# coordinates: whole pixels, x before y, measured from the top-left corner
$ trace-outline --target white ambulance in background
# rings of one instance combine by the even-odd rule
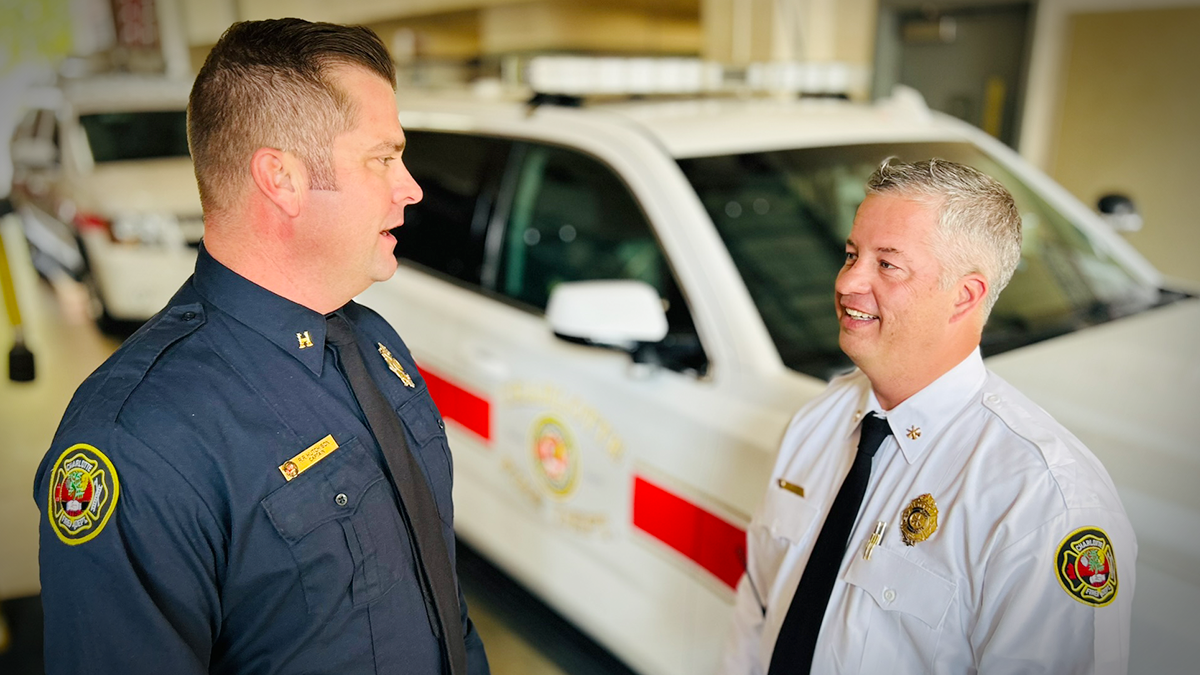
[[[838,348],[832,289],[866,177],[887,155],[912,160],[936,156],[973,165],[1004,182],[1018,201],[1026,230],[1022,264],[993,312],[982,345],[987,363],[1078,435],[1108,467],[1139,537],[1131,673],[1188,672],[1200,609],[1200,414],[1200,300],[1174,288],[1091,211],[1007,148],[973,127],[929,110],[909,91],[869,106],[829,97],[711,95],[651,97],[541,96],[537,103],[401,91],[398,98],[408,142],[404,160],[424,190],[424,202],[408,208],[398,239],[399,273],[359,298],[393,323],[414,353],[447,424],[455,461],[455,511],[460,536],[636,670],[647,675],[714,673],[744,558],[744,531],[765,490],[783,429],[793,413],[849,364]]]
[[[63,273],[87,285],[94,315],[103,329],[138,325],[160,310],[192,272],[203,229],[202,211],[186,137],[186,111],[191,80],[132,74],[100,74],[64,80],[58,86],[38,92],[37,101],[17,127],[13,138],[14,178],[13,198],[20,212],[38,269],[48,278]]]

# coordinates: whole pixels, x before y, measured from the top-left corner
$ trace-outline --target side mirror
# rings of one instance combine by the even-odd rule
[[[546,310],[546,317],[556,335],[570,339],[634,352],[639,343],[653,343],[661,341],[667,335],[668,325],[662,301],[655,290],[645,282],[630,280],[605,280],[600,281],[566,282],[557,285],[551,293]]]
[[[1097,203],[1097,208],[1102,219],[1117,232],[1133,232],[1141,230],[1143,225],[1143,220],[1132,200],[1125,195],[1114,193],[1109,193],[1101,196]]]

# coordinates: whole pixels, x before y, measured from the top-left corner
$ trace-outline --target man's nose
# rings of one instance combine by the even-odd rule
[[[862,260],[858,259],[843,266],[837,276],[835,283],[835,291],[842,295],[866,293],[869,289],[869,281],[866,272],[867,267]]]
[[[402,166],[400,174],[395,185],[393,198],[396,203],[414,204],[420,201],[423,197],[423,191],[407,168]]]

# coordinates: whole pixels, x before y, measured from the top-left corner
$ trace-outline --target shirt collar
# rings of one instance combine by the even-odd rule
[[[886,417],[905,458],[910,464],[914,463],[937,437],[938,433],[963,409],[984,384],[987,373],[977,346],[964,360],[933,382],[886,413]],[[872,389],[868,396],[863,408],[869,412],[883,410]]]
[[[212,304],[252,330],[258,333],[301,362],[315,374],[319,376],[322,370],[326,327],[323,315],[280,296],[242,277],[212,257],[201,243],[198,253],[194,277],[194,286],[201,295]]]

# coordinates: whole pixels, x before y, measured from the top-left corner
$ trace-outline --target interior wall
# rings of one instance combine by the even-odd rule
[[[1196,180],[1200,177],[1200,116],[1200,6],[1153,10],[1080,13],[1071,16],[1061,109],[1048,168],[1055,179],[1090,206],[1105,192],[1121,192],[1133,197],[1146,223],[1142,231],[1125,235],[1163,273],[1200,284],[1200,214],[1195,205]]]

